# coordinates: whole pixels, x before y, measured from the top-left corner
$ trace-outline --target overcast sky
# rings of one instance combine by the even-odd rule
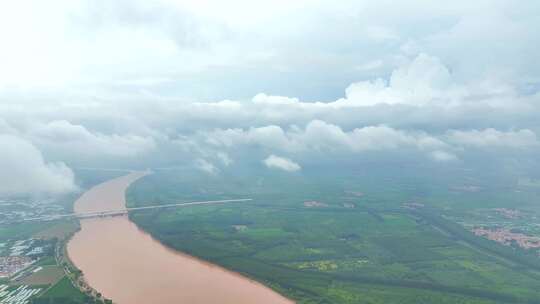
[[[200,0],[196,1],[77,0],[39,1],[22,0],[0,2],[0,164],[7,169],[0,172],[0,193],[63,192],[76,190],[71,168],[82,166],[143,166],[156,164],[156,159],[166,160],[167,165],[192,166],[216,176],[225,168],[243,161],[239,155],[248,154],[264,168],[295,174],[304,169],[307,160],[330,161],[338,154],[361,158],[364,153],[378,151],[385,155],[413,154],[435,165],[466,164],[469,155],[537,161],[540,126],[540,34],[540,1],[453,1],[443,5],[438,1],[283,1]]]

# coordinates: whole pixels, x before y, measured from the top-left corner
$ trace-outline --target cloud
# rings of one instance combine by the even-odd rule
[[[367,151],[390,150],[401,148],[411,148],[426,151],[446,148],[447,144],[441,140],[422,132],[409,132],[398,130],[384,125],[368,126],[347,131],[336,125],[319,120],[313,120],[302,129],[294,125],[285,130],[278,126],[272,125],[246,129],[216,129],[210,132],[199,132],[200,140],[217,147],[223,147],[231,149],[247,146],[257,147],[272,151],[276,150],[295,153],[312,152],[318,152],[322,154],[341,151],[356,153]]]
[[[208,161],[204,159],[200,159],[200,158],[195,160],[195,164],[196,168],[206,173],[213,175],[215,175],[219,173],[219,170],[215,165]]]
[[[293,161],[287,158],[281,157],[275,155],[271,155],[268,157],[263,161],[265,165],[269,168],[279,169],[285,171],[289,172],[293,172],[301,170],[301,166]]]
[[[0,135],[0,168],[0,194],[7,195],[12,195],[32,193],[37,194],[41,193],[52,194],[57,194],[75,191],[77,188],[74,182],[74,175],[70,168],[61,162],[53,163],[49,163],[45,161],[40,151],[31,143],[23,139],[10,135]]]
[[[344,0],[339,6],[327,1],[256,1],[235,0],[225,4],[220,1],[118,1],[62,0],[53,4],[30,0],[23,3],[11,1],[0,3],[0,35],[4,44],[0,51],[0,131],[28,140],[49,160],[59,160],[71,165],[106,162],[137,166],[146,162],[196,162],[210,173],[250,158],[257,161],[267,155],[289,155],[306,166],[309,156],[324,162],[339,154],[358,155],[379,150],[381,155],[418,154],[436,162],[467,159],[466,154],[491,152],[504,147],[506,153],[519,153],[511,147],[538,149],[536,134],[540,131],[540,61],[536,60],[540,39],[537,35],[539,4],[532,0],[510,5],[504,1],[454,1],[443,6],[418,0],[396,3]]]
[[[345,153],[353,155],[371,151],[381,151],[397,153],[410,152],[418,153],[438,162],[444,162],[457,160],[459,155],[467,154],[470,148],[504,148],[509,149],[538,148],[540,144],[536,135],[533,131],[526,129],[505,132],[490,128],[482,130],[449,130],[441,134],[431,134],[425,131],[415,130],[402,130],[383,125],[366,126],[349,130],[345,130],[339,126],[320,120],[313,120],[303,128],[293,125],[285,129],[279,126],[271,125],[246,129],[216,129],[206,132],[199,132],[193,138],[199,147],[203,145],[208,145],[209,149],[226,149],[230,151],[240,151],[247,148],[253,148],[270,153],[276,152],[291,153],[301,156],[307,154],[316,155],[324,160],[335,153],[340,154]]]
[[[218,152],[216,155],[218,159],[222,162],[224,166],[228,166],[232,164],[233,162],[233,161],[227,153],[222,152]]]
[[[281,147],[289,149],[295,149],[296,145],[288,136],[281,127],[274,125],[268,125],[270,126],[253,127],[246,130],[237,128],[233,129],[216,129],[208,132],[200,131],[199,136],[203,137],[206,143],[215,146],[220,146],[230,148],[242,145],[251,145],[269,148],[277,147]]]
[[[383,62],[383,61],[379,59],[380,60],[375,60],[364,63],[359,65],[354,68],[361,71],[371,70],[375,70],[382,67],[384,63]]]
[[[353,82],[379,77],[386,79],[394,69],[419,54],[425,53],[446,63],[453,78],[459,82],[496,74],[515,83],[538,82],[539,64],[534,61],[534,55],[540,41],[534,31],[538,26],[538,5],[533,1],[521,1],[517,4],[508,5],[505,1],[454,1],[443,6],[415,0],[399,4],[383,2],[344,0],[338,6],[328,1],[279,1],[261,0],[254,4],[247,1],[234,1],[226,5],[215,0],[201,1],[179,1],[159,0],[149,3],[142,1],[65,0],[46,5],[36,0],[21,3],[7,2],[0,5],[0,33],[4,46],[0,51],[0,83],[29,87],[54,85],[71,92],[83,91],[92,97],[102,92],[127,94],[141,91],[141,87],[163,96],[171,96],[181,92],[182,98],[213,100],[224,98],[246,98],[263,91],[286,96],[299,96],[306,100],[336,99],[344,87]],[[215,86],[216,80],[224,85]]]
[[[253,97],[252,101],[254,104],[263,105],[273,105],[271,106],[278,105],[283,106],[298,105],[299,103],[299,99],[297,98],[292,98],[284,96],[276,96],[268,95],[264,93],[260,93]]]
[[[449,131],[448,134],[449,139],[453,144],[479,148],[527,148],[538,147],[540,143],[535,133],[528,129],[524,129],[516,131],[509,131],[505,132],[496,130],[491,128],[483,130],[455,131]]]
[[[368,126],[360,128],[356,128],[348,132],[342,130],[339,126],[331,124],[318,120],[314,120],[307,125],[304,132],[301,136],[304,142],[313,149],[325,151],[331,151],[337,149],[345,149],[355,152],[396,149],[400,147],[415,147],[423,150],[432,148],[444,146],[444,143],[422,132],[407,132],[395,129],[384,125]]]
[[[351,84],[346,91],[346,98],[336,102],[336,106],[373,106],[379,104],[403,104],[417,106],[422,106],[430,103],[439,102],[449,103],[454,102],[456,98],[460,98],[459,91],[452,87],[452,77],[447,67],[442,64],[440,60],[436,57],[421,53],[411,62],[405,64],[392,72],[391,76],[388,82],[381,78],[371,81],[364,81]]]
[[[156,147],[156,145],[153,138],[129,134],[125,135],[111,134],[107,135],[99,133],[95,133],[91,132],[82,125],[76,125],[64,120],[54,121],[33,128],[29,136],[41,145],[53,150],[71,153],[75,153],[80,156],[83,155],[94,155],[118,157],[132,157],[150,152]]]
[[[434,151],[430,154],[432,158],[436,161],[441,162],[445,162],[454,161],[458,159],[456,155],[449,152],[437,150],[435,151]]]
[[[350,84],[345,91],[345,97],[329,103],[302,103],[296,98],[291,98],[284,96],[271,96],[264,94],[258,94],[253,99],[253,103],[261,105],[300,106],[306,107],[315,106],[331,108],[352,107],[366,107],[381,104],[386,104],[390,105],[401,104],[420,106],[435,102],[448,102],[460,97],[459,93],[453,86],[452,76],[449,70],[437,57],[421,53],[409,62],[403,63],[392,72],[388,81],[380,77],[371,81],[361,81]],[[376,67],[383,64],[379,61],[375,61]],[[369,63],[368,68],[373,68],[373,63]]]

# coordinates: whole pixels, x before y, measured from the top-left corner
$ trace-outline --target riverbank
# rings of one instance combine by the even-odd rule
[[[217,266],[177,252],[165,246],[140,229],[125,216],[120,217],[81,220],[81,230],[68,242],[68,253],[75,266],[83,271],[87,283],[107,298],[119,304],[156,303],[229,303],[241,304],[256,303],[288,304],[294,303],[261,284]],[[90,212],[125,208],[125,190],[131,183],[145,175],[146,173],[137,172],[108,181],[93,188],[84,194],[75,204],[75,212]]]

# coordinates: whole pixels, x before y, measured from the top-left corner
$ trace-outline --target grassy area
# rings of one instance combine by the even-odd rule
[[[56,238],[61,240],[67,238],[79,229],[79,223],[75,220],[67,220],[65,221],[59,222],[46,228],[46,229],[40,231],[33,235],[34,238],[47,239],[51,239]]]
[[[16,239],[26,239],[30,238],[34,235],[53,226],[55,224],[52,222],[32,222],[16,223],[8,225],[0,225],[0,242]]]
[[[70,281],[67,277],[63,277],[62,279],[51,288],[44,294],[34,301],[34,303],[71,303],[76,304],[91,303],[89,297],[78,290],[77,288],[73,287]]]
[[[132,213],[131,217],[137,224],[171,247],[208,260],[256,279],[302,303],[540,303],[540,275],[534,270],[540,259],[532,253],[508,247],[477,237],[449,218],[465,218],[474,209],[505,205],[500,198],[508,199],[507,195],[488,192],[467,192],[456,186],[455,177],[414,173],[414,178],[364,174],[317,174],[243,173],[209,177],[198,172],[182,172],[156,173],[137,182],[127,192],[128,203],[133,206],[143,205],[147,202],[169,203],[173,202],[247,197],[255,199],[249,203],[212,206],[200,206],[166,211],[158,210]],[[426,207],[415,210],[403,208],[402,204],[407,202],[420,203]],[[519,200],[537,195],[523,193],[505,202],[514,205]],[[481,184],[485,188],[499,185],[500,181],[493,181],[493,185]],[[314,200],[320,204],[303,204]]]
[[[57,265],[56,260],[54,256],[47,256],[38,261],[35,265],[38,266],[44,266]]]
[[[43,268],[37,272],[32,274],[24,279],[21,283],[27,285],[51,285],[57,283],[64,275],[63,269],[55,265],[49,265],[47,266],[39,266]]]

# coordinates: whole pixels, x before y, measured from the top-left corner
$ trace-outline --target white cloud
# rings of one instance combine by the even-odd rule
[[[318,120],[314,120],[307,125],[304,134],[301,135],[302,139],[309,147],[317,150],[328,151],[339,149],[344,149],[356,152],[375,150],[386,150],[409,146],[418,148],[421,144],[424,147],[439,142],[431,138],[428,135],[420,133],[416,134],[397,130],[387,126],[381,125],[356,128],[348,132],[343,131],[339,126],[331,124]],[[430,143],[427,139],[431,139]]]
[[[213,175],[215,175],[219,173],[219,170],[215,165],[208,161],[200,158],[195,160],[195,164],[196,168],[206,173]]]
[[[17,130],[16,130],[12,127],[4,120],[0,118],[0,134],[12,134],[12,135],[17,133]]]
[[[45,161],[41,153],[36,147],[26,140],[10,135],[0,135],[0,168],[0,194],[5,194],[9,195],[16,194],[41,193],[56,194],[70,192],[76,190],[77,188],[74,182],[74,173],[63,163],[49,163]]]
[[[269,168],[279,169],[284,171],[291,172],[299,171],[301,168],[301,166],[295,162],[287,158],[281,157],[275,155],[271,155],[268,157],[263,161],[265,165]]]
[[[233,161],[227,153],[222,152],[218,152],[216,155],[218,159],[222,162],[224,166],[228,166],[232,164],[233,162]]]
[[[456,155],[449,152],[437,150],[431,153],[431,157],[436,161],[443,162],[453,161],[458,159]]]
[[[65,153],[75,153],[80,156],[83,155],[92,155],[122,157],[131,157],[147,153],[155,148],[155,143],[153,138],[130,134],[124,135],[113,134],[107,135],[99,133],[93,133],[81,125],[75,125],[63,120],[60,121],[54,121],[34,127],[29,135],[39,144],[51,149]]]
[[[533,131],[526,129],[515,131],[509,131],[505,132],[493,129],[492,127],[484,130],[457,131],[456,130],[448,132],[449,141],[457,145],[484,148],[525,148],[538,147],[540,143],[536,135]]]
[[[237,145],[252,145],[271,148],[276,147],[282,147],[290,149],[295,149],[296,145],[290,139],[280,126],[273,125],[258,127],[252,127],[247,130],[241,129],[216,129],[210,132],[200,132],[200,136],[201,134],[209,144],[231,148]]]
[[[204,141],[216,147],[239,148],[246,146],[260,147],[269,150],[276,150],[296,153],[314,151],[325,153],[334,151],[357,152],[384,150],[391,150],[401,148],[413,148],[422,151],[430,151],[436,149],[444,149],[447,145],[442,141],[423,132],[406,132],[382,125],[361,127],[347,132],[337,125],[318,120],[313,120],[302,129],[293,125],[287,131],[278,126],[272,125],[247,129],[217,129],[210,132],[199,132]]]
[[[400,67],[392,72],[389,82],[380,78],[374,81],[366,81],[354,83],[349,86],[346,91],[346,98],[336,102],[336,105],[347,106],[371,106],[379,104],[405,104],[409,105],[420,106],[435,102],[455,102],[455,98],[459,98],[458,91],[452,87],[452,81],[450,73],[447,67],[443,65],[438,58],[421,53],[411,62]]]
[[[247,149],[258,149],[264,153],[282,153],[293,154],[297,157],[317,157],[324,161],[336,155],[347,154],[352,155],[372,151],[381,151],[395,153],[416,153],[437,162],[446,162],[458,160],[472,148],[476,147],[516,149],[527,148],[539,148],[540,144],[535,133],[528,129],[506,132],[491,128],[481,130],[449,130],[445,132],[433,134],[426,131],[397,129],[384,125],[367,126],[346,130],[338,125],[319,120],[313,120],[306,124],[303,128],[293,125],[285,129],[276,125],[271,125],[244,129],[240,128],[230,129],[215,129],[211,131],[200,131],[186,141],[195,146],[207,156],[212,154],[203,151],[221,151],[216,153],[243,151]]]
[[[54,84],[70,91],[86,89],[90,96],[108,86],[127,83],[140,84],[160,91],[161,80],[173,83],[190,83],[179,90],[190,96],[208,97],[210,84],[215,84],[216,79],[230,84],[248,79],[252,86],[232,85],[217,90],[212,98],[253,95],[259,91],[283,93],[287,88],[302,93],[318,87],[321,92],[342,87],[355,80],[373,76],[371,67],[384,66],[379,75],[386,77],[406,56],[428,53],[450,64],[449,70],[460,80],[477,70],[474,74],[487,75],[494,71],[515,77],[538,78],[539,65],[533,61],[539,41],[533,30],[538,27],[538,5],[533,1],[522,1],[510,5],[504,1],[454,1],[443,6],[415,0],[400,4],[374,1],[342,0],[338,6],[330,1],[289,1],[263,0],[252,3],[248,1],[234,1],[224,4],[217,0],[196,1],[172,0],[142,1],[65,0],[47,4],[37,0],[21,2],[1,2],[0,7],[0,35],[4,42],[0,52],[0,83],[26,86]],[[117,89],[133,92],[134,87],[120,85]],[[330,85],[321,80],[321,75],[338,83]],[[365,65],[368,69],[354,69],[364,63],[378,63]],[[301,90],[294,90],[300,83],[308,84]],[[218,94],[226,89],[229,94]]]
[[[292,98],[284,96],[275,96],[269,95],[262,93],[260,93],[253,97],[252,101],[256,104],[263,105],[279,105],[284,106],[291,105],[295,105],[299,104],[299,102],[298,98]]]
[[[202,159],[216,166],[230,166],[234,150],[257,147],[266,155],[283,153],[299,159],[309,153],[317,153],[322,160],[332,152],[361,153],[365,151],[415,151],[434,160],[443,161],[459,157],[473,147],[538,147],[535,132],[540,131],[540,61],[536,60],[540,37],[534,32],[538,26],[539,4],[533,0],[509,4],[504,1],[455,1],[443,5],[414,0],[401,3],[344,0],[338,5],[329,1],[256,1],[234,0],[225,4],[217,0],[187,1],[152,1],[61,0],[53,4],[35,0],[5,1],[0,4],[0,67],[0,131],[28,139],[49,159],[99,161],[103,158],[135,160],[162,152],[179,161]]]
[[[375,70],[382,67],[384,64],[382,60],[378,59],[379,60],[375,60],[367,62],[363,64],[358,65],[354,68],[357,70],[364,71]]]
[[[383,27],[379,26],[370,26],[366,28],[366,33],[369,38],[377,41],[394,40],[399,40],[399,38],[395,32],[388,28]]]

